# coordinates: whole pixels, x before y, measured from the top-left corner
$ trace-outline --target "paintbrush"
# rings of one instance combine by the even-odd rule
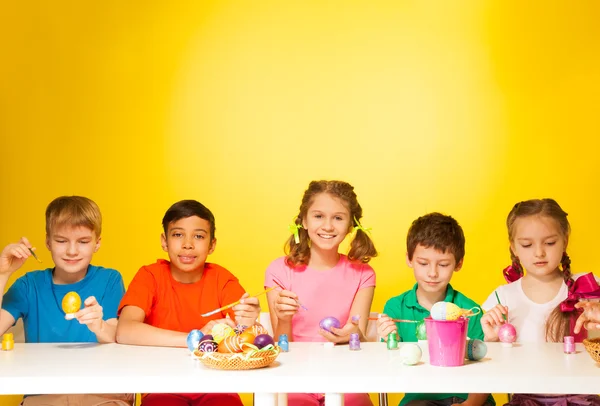
[[[272,279],[272,280],[277,286],[283,290],[287,290],[282,284],[275,279]],[[308,311],[308,308],[301,303],[297,297],[296,299],[295,299],[297,303],[300,307],[306,311]]]
[[[207,317],[217,313],[224,310],[231,308],[240,303],[241,299],[237,301],[228,305],[222,307],[209,312],[202,314],[201,317]],[[257,297],[266,293],[276,288],[277,287],[272,287],[270,288],[265,290],[260,293],[257,294],[249,297]]]
[[[33,257],[39,262],[41,263],[42,262],[37,256],[34,250],[30,248],[28,248]]]

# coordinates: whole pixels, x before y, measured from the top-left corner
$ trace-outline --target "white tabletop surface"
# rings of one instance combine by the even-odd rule
[[[428,364],[427,345],[420,344],[424,352],[422,362],[415,366],[405,366],[399,360],[399,352],[387,350],[384,343],[362,343],[361,351],[350,351],[347,345],[325,348],[322,343],[290,343],[290,352],[281,354],[270,367],[247,371],[223,371],[210,369],[191,357],[187,349],[130,346],[115,344],[16,344],[13,351],[0,351],[0,394],[47,393],[126,393],[213,392],[263,393],[284,392],[338,393],[359,392],[408,392],[561,393],[595,394],[600,392],[600,366],[591,359],[581,344],[577,344],[577,354],[564,355],[562,344],[524,344],[505,349],[497,343],[488,344],[488,355],[481,361],[467,361],[462,367],[436,367]]]

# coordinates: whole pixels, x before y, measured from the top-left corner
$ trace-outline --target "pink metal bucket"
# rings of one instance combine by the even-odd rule
[[[457,320],[450,321],[446,320],[434,320],[430,317],[426,317],[425,322],[429,351],[430,365],[447,367],[464,365],[466,346],[466,342],[469,319],[461,317]]]

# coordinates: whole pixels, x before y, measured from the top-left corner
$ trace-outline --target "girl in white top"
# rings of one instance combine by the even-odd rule
[[[498,341],[497,328],[507,321],[513,325],[517,332],[517,342],[562,342],[565,336],[574,335],[575,323],[581,310],[575,308],[578,299],[596,297],[600,294],[600,289],[592,274],[583,275],[576,280],[572,276],[570,266],[571,261],[566,252],[570,231],[567,213],[552,199],[537,199],[517,203],[509,213],[507,220],[512,265],[504,270],[504,275],[509,284],[498,287],[488,298],[482,306],[486,313],[481,320],[482,327],[486,341]],[[589,405],[600,405],[600,397],[593,395],[531,395],[517,394],[512,397],[510,405],[544,405],[553,404],[559,401],[564,405],[585,403]],[[584,330],[575,338],[580,340],[586,335]],[[500,301],[496,298],[496,292]]]

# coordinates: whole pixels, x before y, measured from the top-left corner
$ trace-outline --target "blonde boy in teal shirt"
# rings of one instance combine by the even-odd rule
[[[451,217],[438,213],[430,213],[415,220],[408,231],[406,264],[414,271],[416,283],[412,289],[398,296],[391,298],[385,305],[383,314],[377,322],[377,334],[387,340],[389,333],[396,333],[402,342],[417,342],[415,325],[410,323],[393,323],[392,318],[400,319],[421,320],[429,316],[432,305],[440,301],[452,302],[462,308],[470,309],[479,305],[454,289],[449,283],[454,272],[459,271],[462,267],[465,250],[465,237],[462,229],[456,220]],[[495,405],[494,399],[488,394],[472,394],[406,393],[399,406],[450,406],[459,404],[467,406]],[[468,332],[470,338],[483,340],[484,335],[480,325],[481,311],[478,315],[470,318]]]

